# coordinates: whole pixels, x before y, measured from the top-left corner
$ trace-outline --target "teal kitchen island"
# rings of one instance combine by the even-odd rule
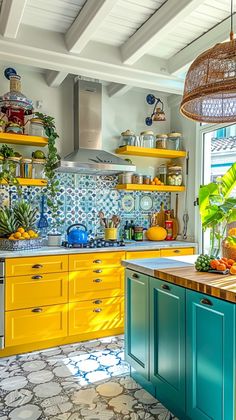
[[[126,268],[126,301],[125,356],[131,367],[131,376],[161,402],[176,416],[182,420],[235,420],[235,382],[236,377],[235,366],[236,355],[235,346],[236,337],[235,324],[236,276],[225,276],[214,274],[196,272],[193,264],[197,256],[124,261],[123,264]]]

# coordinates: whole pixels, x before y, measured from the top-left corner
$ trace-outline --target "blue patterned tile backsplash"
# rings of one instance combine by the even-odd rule
[[[135,224],[145,227],[149,227],[149,215],[153,212],[159,211],[161,202],[163,202],[165,209],[170,208],[170,193],[149,192],[137,191],[123,191],[114,189],[118,182],[117,176],[100,176],[69,174],[59,174],[58,177],[60,183],[58,195],[62,204],[59,211],[59,215],[62,222],[60,229],[62,233],[66,231],[67,227],[74,223],[81,223],[86,225],[87,229],[95,235],[102,234],[103,231],[98,214],[100,210],[104,212],[105,216],[109,217],[115,214],[121,217],[120,231],[122,231],[126,220],[130,221],[133,220]],[[47,193],[46,188],[34,187],[23,187],[23,194],[24,198],[39,207],[40,200],[42,195]],[[2,186],[0,192],[0,205],[18,200],[15,187],[6,187]],[[46,210],[46,214],[50,226],[51,219],[50,212]]]

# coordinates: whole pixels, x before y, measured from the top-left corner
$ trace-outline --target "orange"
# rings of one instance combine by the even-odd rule
[[[24,233],[25,231],[26,230],[22,227],[19,227],[17,230],[17,232]]]
[[[23,234],[22,232],[22,237],[25,239],[30,239],[30,235],[26,232],[24,232]]]
[[[15,234],[14,232],[14,238],[16,239],[20,239],[21,237],[21,233],[20,232],[16,232]]]
[[[236,266],[234,265],[232,265],[230,269],[230,274],[235,275],[236,273]]]

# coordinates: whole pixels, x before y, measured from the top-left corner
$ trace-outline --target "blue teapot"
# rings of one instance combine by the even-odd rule
[[[67,230],[68,243],[71,244],[86,244],[88,241],[88,232],[86,226],[82,224],[74,224],[70,226],[69,226]],[[78,228],[80,227],[84,228],[83,230]]]

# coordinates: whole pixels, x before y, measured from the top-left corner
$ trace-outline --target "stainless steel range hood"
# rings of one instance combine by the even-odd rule
[[[58,172],[68,172],[84,174],[103,175],[107,175],[116,174],[122,172],[134,172],[137,168],[124,160],[111,153],[102,150],[102,121],[101,117],[102,107],[102,86],[100,83],[77,79],[74,86],[74,151],[60,161],[60,165],[57,169]]]

